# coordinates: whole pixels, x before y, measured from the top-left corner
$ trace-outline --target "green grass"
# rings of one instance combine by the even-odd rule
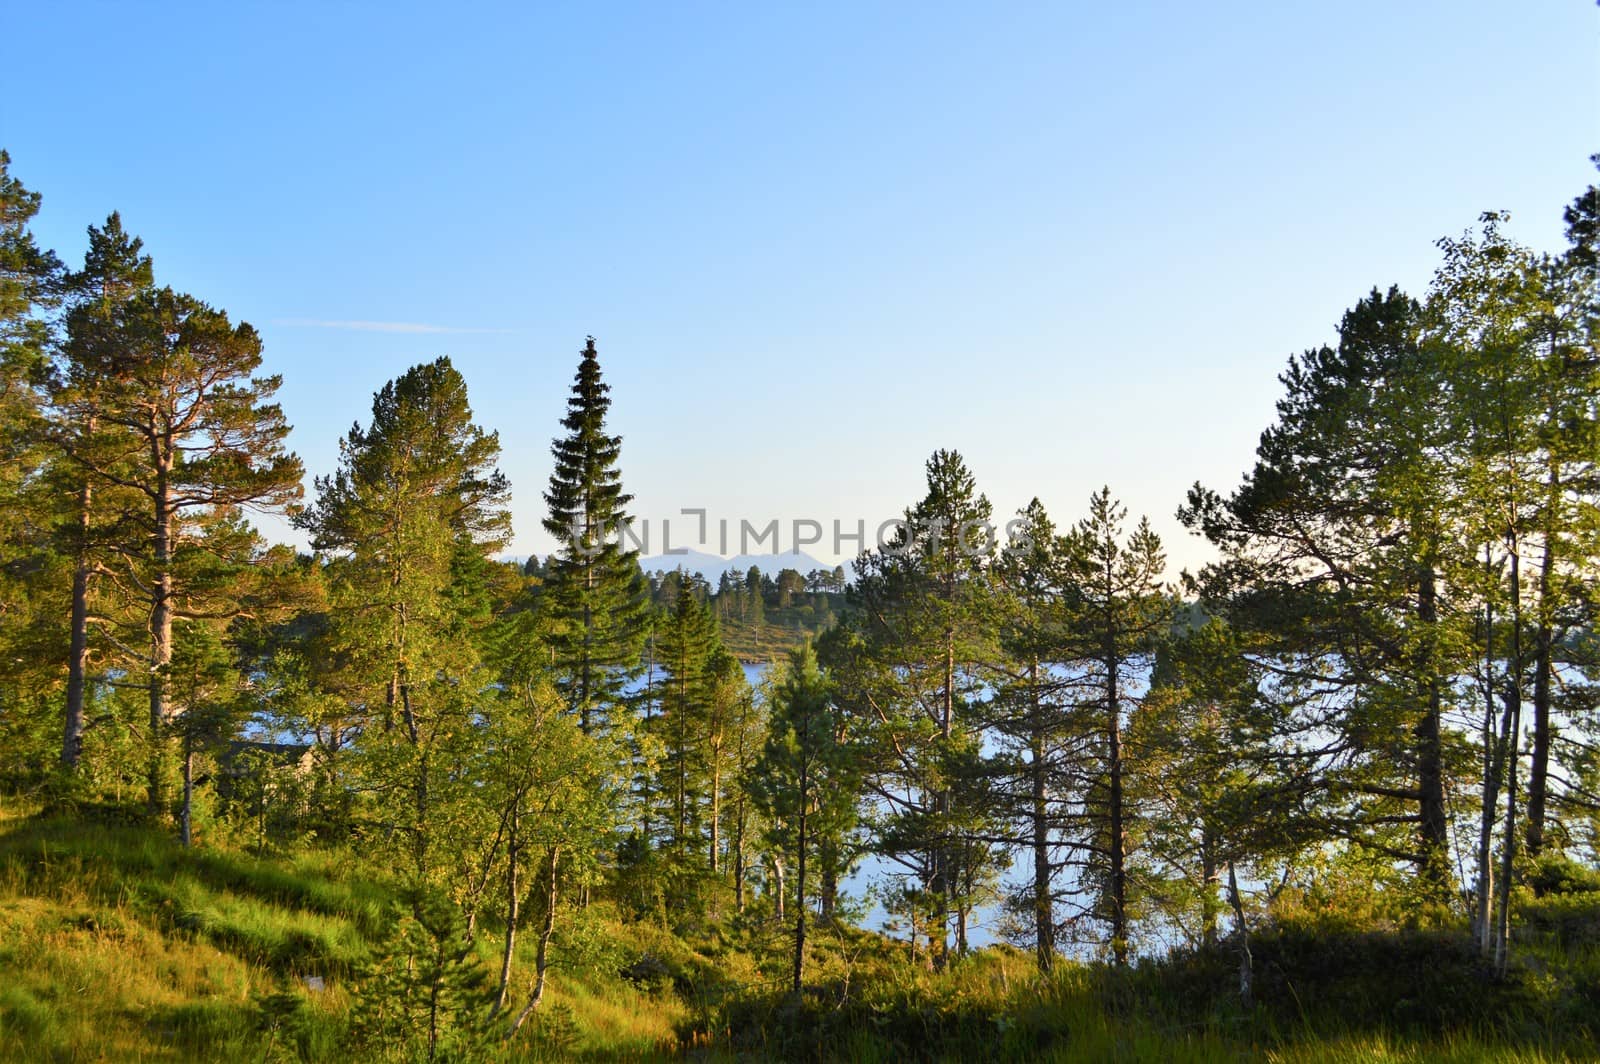
[[[808,994],[798,1002],[788,992],[787,930],[756,913],[735,917],[726,898],[711,897],[708,916],[668,928],[661,920],[623,919],[610,901],[598,900],[565,935],[567,966],[556,971],[546,1003],[512,1045],[491,1044],[473,1060],[850,1060],[894,1062],[965,1060],[1275,1062],[1600,1060],[1593,1029],[1600,1010],[1600,895],[1571,894],[1523,902],[1519,965],[1509,981],[1488,981],[1456,931],[1284,930],[1256,941],[1258,1004],[1247,1013],[1236,1002],[1233,957],[1225,952],[1181,956],[1121,973],[1071,963],[1043,979],[1026,954],[1004,948],[987,949],[937,974],[914,963],[901,945],[866,932],[818,928],[808,963]],[[135,825],[34,817],[0,811],[0,1061],[347,1061],[359,1058],[345,1044],[361,972],[386,931],[394,897],[351,853],[315,851],[257,857],[218,844],[184,851],[162,832]],[[525,936],[517,959],[519,992],[532,966],[532,936]],[[477,941],[484,961],[495,960],[499,944],[491,927]],[[309,991],[304,977],[321,976],[326,989]],[[403,1046],[380,1059],[412,1059]]]

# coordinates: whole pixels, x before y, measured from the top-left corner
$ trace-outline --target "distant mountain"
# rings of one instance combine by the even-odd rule
[[[816,570],[832,572],[836,565],[821,561],[802,551],[790,551],[779,554],[742,554],[729,559],[699,551],[688,550],[680,554],[664,554],[640,558],[641,569],[647,572],[669,572],[680,568],[701,574],[714,586],[725,572],[745,573],[753,566],[769,576],[776,576],[782,569],[793,569],[804,575]]]

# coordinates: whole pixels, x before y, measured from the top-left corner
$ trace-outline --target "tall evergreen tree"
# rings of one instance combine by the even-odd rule
[[[687,591],[679,593],[675,604],[659,628],[657,653],[666,675],[660,686],[660,712],[653,720],[662,751],[660,792],[664,793],[669,844],[680,857],[699,851],[704,804],[709,804],[709,741],[717,678],[716,665],[722,651],[715,622],[706,605]]]
[[[60,683],[59,656],[54,652],[61,608],[55,588],[62,560],[47,535],[56,506],[39,482],[52,463],[43,430],[44,388],[61,268],[54,254],[39,247],[30,228],[42,199],[10,173],[10,156],[0,149],[0,738],[27,776],[36,776],[43,737],[55,728],[49,715]]]
[[[1290,361],[1277,423],[1263,433],[1255,467],[1227,500],[1196,485],[1179,516],[1221,549],[1222,560],[1203,571],[1200,589],[1206,608],[1226,616],[1237,629],[1275,644],[1260,647],[1260,661],[1271,661],[1274,686],[1299,706],[1308,731],[1321,727],[1327,831],[1413,864],[1440,897],[1446,896],[1449,879],[1446,779],[1450,768],[1442,717],[1452,677],[1466,671],[1457,632],[1463,618],[1443,583],[1459,561],[1441,502],[1451,494],[1446,475],[1448,424],[1438,415],[1441,393],[1436,352],[1423,342],[1421,309],[1415,301],[1394,289],[1372,293],[1343,317],[1338,346],[1318,348]]]
[[[215,618],[236,613],[240,605],[227,581],[217,582],[216,562],[247,566],[247,557],[219,557],[217,548],[239,544],[237,537],[208,538],[205,527],[245,506],[268,510],[289,506],[300,494],[301,464],[283,445],[290,429],[272,398],[281,379],[254,375],[261,362],[261,339],[249,324],[233,325],[223,313],[190,296],[163,289],[138,293],[96,325],[113,335],[82,349],[103,363],[84,372],[94,383],[96,421],[137,446],[137,454],[89,447],[72,455],[90,476],[136,496],[137,504],[120,517],[124,534],[115,547],[119,594],[144,615],[147,649],[139,666],[149,691],[147,799],[153,811],[163,810],[167,800],[168,730],[182,707],[173,705],[168,672],[174,651],[174,623],[183,618]]]
[[[1230,900],[1222,895],[1231,867],[1242,866],[1247,880],[1269,880],[1275,861],[1293,860],[1303,847],[1324,841],[1315,824],[1295,814],[1295,807],[1319,782],[1304,770],[1295,733],[1283,726],[1283,707],[1263,694],[1264,672],[1232,629],[1219,619],[1200,620],[1181,616],[1171,636],[1159,644],[1147,692],[1130,715],[1127,742],[1130,752],[1130,800],[1139,811],[1141,852],[1133,855],[1154,914],[1176,925],[1191,944],[1210,946],[1220,942],[1220,917]]]
[[[635,550],[624,549],[619,531],[629,520],[626,508],[633,497],[623,491],[618,462],[622,438],[607,434],[605,419],[610,406],[609,387],[602,380],[594,338],[587,339],[562,425],[567,434],[553,442],[555,465],[544,497],[549,510],[543,526],[561,545],[548,563],[547,606],[556,625],[553,637],[563,693],[585,732],[607,727],[639,665],[648,595]]]
[[[986,671],[994,656],[994,620],[988,573],[995,547],[989,522],[993,511],[959,453],[941,450],[928,459],[926,497],[908,511],[894,544],[860,557],[846,625],[853,636],[830,641],[830,668],[841,686],[840,699],[856,722],[872,735],[866,786],[876,802],[881,849],[915,880],[912,898],[938,932],[934,959],[940,964],[967,948],[967,921],[972,909],[993,883],[999,862],[995,813],[987,788],[988,768],[983,743]]]
[[[1067,706],[1071,614],[1065,540],[1036,498],[1020,514],[1013,538],[997,561],[994,576],[1002,594],[1000,636],[1004,660],[990,716],[997,740],[1014,760],[1012,770],[1003,774],[997,793],[1031,858],[1031,875],[1014,900],[1028,911],[1037,963],[1044,972],[1052,969],[1057,952],[1057,878],[1067,864],[1062,855],[1072,789],[1071,767],[1078,761],[1081,734]]]
[[[312,533],[314,548],[330,555],[334,640],[351,675],[348,688],[371,725],[364,732],[363,760],[383,804],[381,814],[406,842],[413,886],[425,887],[446,859],[435,840],[450,802],[462,793],[451,761],[473,745],[470,723],[478,697],[490,679],[480,674],[480,635],[487,623],[486,558],[509,539],[508,482],[495,466],[500,452],[498,437],[474,423],[464,380],[445,357],[413,368],[375,394],[370,426],[355,425],[340,445],[340,468],[331,476],[317,478],[317,501],[295,519]]]
[[[67,280],[72,302],[66,317],[66,334],[52,383],[51,402],[51,440],[66,458],[55,477],[65,511],[60,521],[66,552],[72,559],[71,615],[61,765],[75,770],[82,752],[90,654],[90,607],[95,584],[106,568],[114,547],[126,531],[121,522],[137,504],[119,480],[135,466],[144,448],[136,435],[100,416],[112,379],[119,373],[128,337],[120,327],[131,301],[154,290],[153,267],[140,239],[124,231],[119,214],[112,213],[103,227],[89,227],[89,246],[82,269]]]
[[[769,736],[754,772],[756,802],[772,827],[776,843],[792,856],[794,869],[795,928],[791,987],[798,996],[802,988],[811,892],[811,875],[824,849],[841,850],[855,821],[857,806],[856,757],[851,747],[841,740],[827,679],[819,670],[814,652],[808,642],[790,652],[782,680],[775,686]]]
[[[1130,847],[1134,818],[1128,791],[1129,759],[1124,734],[1128,718],[1137,704],[1141,680],[1153,663],[1158,644],[1170,627],[1172,604],[1161,583],[1166,560],[1160,541],[1145,520],[1124,536],[1125,509],[1112,498],[1108,488],[1091,497],[1090,512],[1068,535],[1064,557],[1073,593],[1072,644],[1082,671],[1075,679],[1077,709],[1088,717],[1085,730],[1093,737],[1083,775],[1084,832],[1077,843],[1087,855],[1087,878],[1098,886],[1097,914],[1109,925],[1111,953],[1119,965],[1127,962],[1132,910]]]
[[[10,155],[0,149],[0,426],[5,429],[0,457],[0,487],[10,499],[16,495],[33,460],[28,451],[37,445],[37,421],[41,414],[40,385],[44,384],[50,324],[42,314],[55,300],[62,267],[54,254],[38,246],[29,226],[39,209],[42,198],[10,173]],[[18,515],[8,505],[5,518],[13,522]],[[17,541],[13,533],[3,537],[7,545]]]

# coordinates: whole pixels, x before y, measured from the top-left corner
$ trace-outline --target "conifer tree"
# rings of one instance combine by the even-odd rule
[[[828,680],[819,670],[814,652],[809,643],[791,650],[782,679],[775,686],[768,739],[755,769],[753,795],[772,828],[776,844],[793,857],[795,922],[791,987],[798,996],[802,988],[811,891],[810,874],[826,844],[837,853],[855,822],[857,788],[854,750],[840,738]]]
[[[56,473],[61,500],[71,499],[60,521],[66,552],[72,559],[71,615],[61,763],[68,771],[75,770],[82,752],[90,654],[90,607],[95,584],[104,573],[115,543],[126,530],[120,527],[121,518],[137,505],[118,480],[135,465],[143,450],[137,436],[100,417],[110,379],[117,374],[127,337],[118,327],[129,301],[154,289],[153,267],[140,239],[125,232],[119,214],[112,213],[103,227],[89,227],[89,246],[82,269],[67,278],[72,304],[66,316],[66,334],[52,383],[50,432],[53,443],[66,458]],[[121,468],[117,475],[109,477],[95,472]]]
[[[0,451],[0,489],[7,499],[14,498],[27,474],[37,461],[38,425],[50,335],[49,322],[42,314],[55,303],[62,268],[53,253],[38,247],[29,225],[40,209],[41,197],[10,174],[10,155],[0,149],[0,427],[4,427],[3,447]],[[5,544],[17,542],[11,527],[6,527]],[[4,519],[15,522],[18,514],[8,505]]]
[[[1076,763],[1081,736],[1066,705],[1070,644],[1069,580],[1066,568],[1066,543],[1037,498],[1019,513],[1014,537],[997,561],[994,577],[1002,595],[1000,641],[1005,660],[990,717],[997,739],[1015,760],[999,786],[998,795],[1031,857],[1031,877],[1016,899],[1029,910],[1037,962],[1043,971],[1051,971],[1056,954],[1056,880],[1066,863],[1059,855],[1066,840],[1067,797],[1071,792],[1071,766]]]
[[[1449,594],[1448,574],[1462,567],[1461,550],[1440,502],[1451,497],[1446,460],[1452,450],[1436,348],[1423,342],[1421,307],[1395,288],[1372,293],[1343,317],[1338,346],[1315,349],[1289,361],[1277,423],[1263,433],[1254,470],[1227,500],[1196,485],[1179,517],[1222,549],[1223,559],[1202,572],[1201,600],[1240,630],[1275,644],[1259,648],[1283,697],[1301,707],[1299,724],[1308,735],[1320,730],[1322,767],[1328,798],[1321,811],[1327,831],[1413,864],[1437,897],[1445,897],[1449,879],[1444,708],[1451,680],[1469,667],[1453,634],[1463,621],[1461,597]]]
[[[940,450],[926,462],[927,495],[909,510],[893,544],[859,558],[847,625],[850,634],[831,642],[829,668],[841,685],[841,699],[852,719],[872,737],[866,787],[878,803],[880,847],[916,881],[912,895],[939,932],[934,959],[941,964],[967,948],[967,916],[996,878],[1000,857],[983,747],[985,680],[996,651],[989,569],[995,547],[989,522],[992,511],[959,453]]]
[[[1180,617],[1170,637],[1158,645],[1148,691],[1129,716],[1127,742],[1130,752],[1130,799],[1139,813],[1141,853],[1134,854],[1146,895],[1161,917],[1177,925],[1193,946],[1212,946],[1220,942],[1220,918],[1229,903],[1222,893],[1229,869],[1237,865],[1258,882],[1269,878],[1273,861],[1293,860],[1304,847],[1323,841],[1318,826],[1294,808],[1308,794],[1314,794],[1318,781],[1306,770],[1292,734],[1281,727],[1281,707],[1264,695],[1264,673],[1237,632],[1218,618]]]
[[[667,800],[668,841],[677,854],[686,855],[697,848],[702,825],[702,800],[708,797],[708,736],[717,679],[715,668],[721,649],[715,622],[704,603],[684,590],[659,628],[657,654],[666,674],[660,688],[660,712],[654,721],[662,748],[661,788]]]
[[[445,357],[413,368],[375,394],[370,426],[355,425],[340,445],[340,468],[331,476],[317,478],[317,501],[295,519],[312,533],[314,548],[331,556],[332,622],[349,677],[348,688],[369,722],[362,757],[384,804],[382,813],[408,843],[410,874],[418,888],[430,881],[443,861],[435,837],[451,799],[460,795],[450,759],[462,755],[456,744],[471,746],[470,717],[487,678],[480,675],[479,635],[488,621],[483,573],[489,555],[509,538],[508,483],[497,467],[499,439],[474,423],[464,380]]]
[[[56,507],[38,482],[51,465],[43,423],[44,388],[61,267],[54,254],[38,246],[30,227],[42,200],[10,173],[10,156],[0,149],[0,618],[0,740],[19,761],[38,766],[45,736],[55,729],[51,713],[60,681],[59,657],[55,650],[62,606],[55,591],[61,560],[47,533]]]
[[[620,530],[630,520],[626,508],[633,498],[623,490],[618,462],[622,438],[606,433],[606,416],[610,406],[609,387],[602,380],[594,338],[587,339],[562,425],[567,434],[553,442],[554,467],[544,499],[550,511],[542,524],[560,545],[548,564],[547,607],[555,624],[553,639],[564,695],[585,732],[608,726],[640,661],[648,595],[637,561],[637,551],[624,549]]]
[[[241,608],[236,592],[215,563],[234,573],[250,559],[217,555],[218,544],[237,545],[237,538],[212,539],[203,534],[206,524],[246,506],[268,510],[290,506],[300,495],[301,464],[283,445],[289,430],[280,407],[270,401],[281,380],[254,375],[261,362],[261,340],[249,324],[232,325],[226,314],[169,288],[135,293],[93,324],[101,339],[74,350],[85,355],[84,377],[92,382],[95,421],[134,448],[83,448],[71,456],[93,480],[110,484],[136,500],[119,517],[119,533],[108,568],[118,573],[117,593],[125,605],[142,613],[147,649],[138,665],[149,695],[147,798],[152,811],[163,811],[167,801],[168,731],[181,706],[173,704],[168,673],[174,650],[174,623],[182,619],[234,616]]]
[[[709,837],[707,841],[710,871],[718,875],[724,871],[723,853],[728,840],[723,826],[727,816],[727,797],[730,787],[737,786],[739,729],[748,711],[751,691],[739,661],[724,647],[719,644],[709,664],[710,691],[705,722],[705,750],[704,755],[708,809],[706,815]]]
[[[1152,664],[1159,641],[1169,629],[1173,606],[1161,583],[1166,560],[1160,541],[1144,518],[1130,534],[1124,535],[1125,510],[1105,488],[1091,497],[1090,512],[1068,535],[1064,554],[1073,595],[1072,645],[1083,670],[1077,680],[1076,708],[1087,717],[1085,731],[1093,737],[1084,773],[1085,832],[1077,843],[1087,855],[1088,878],[1100,888],[1095,911],[1109,925],[1111,952],[1117,964],[1126,964],[1131,920],[1130,847],[1134,817],[1128,794],[1129,760],[1123,733],[1136,702],[1139,678]]]

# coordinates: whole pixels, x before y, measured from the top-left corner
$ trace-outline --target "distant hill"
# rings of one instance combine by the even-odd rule
[[[774,576],[784,569],[793,569],[804,575],[817,570],[831,572],[837,565],[821,561],[802,551],[790,551],[779,554],[741,554],[729,559],[703,552],[688,550],[680,554],[659,554],[639,559],[641,567],[646,572],[669,572],[681,568],[690,572],[697,572],[714,586],[725,572],[744,573],[754,566],[766,575]]]

